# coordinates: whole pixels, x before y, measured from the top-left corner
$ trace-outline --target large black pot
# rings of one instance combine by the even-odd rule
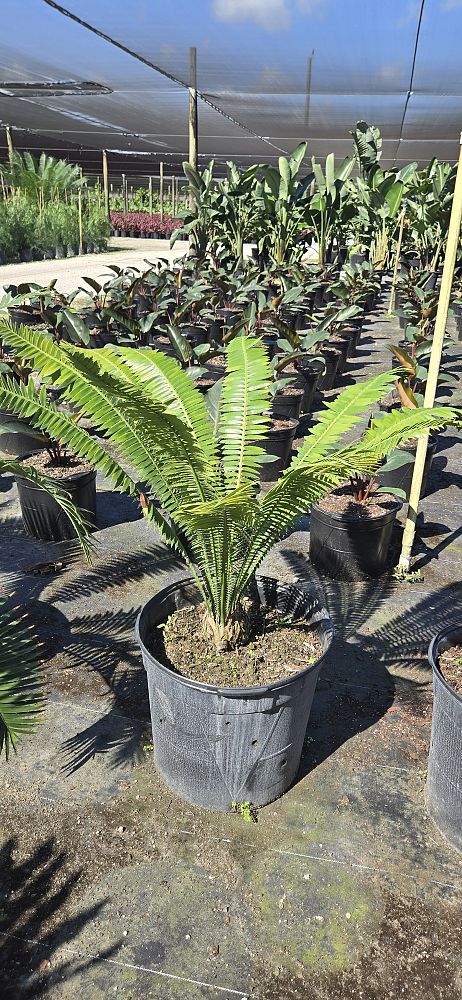
[[[148,681],[155,762],[160,773],[169,787],[183,799],[206,809],[229,810],[234,802],[250,802],[260,807],[282,795],[291,785],[297,773],[317,679],[324,657],[332,642],[333,630],[327,612],[312,595],[293,585],[284,585],[265,577],[258,579],[258,591],[263,604],[315,627],[322,642],[323,654],[318,660],[293,676],[265,686],[248,688],[224,688],[186,678],[160,663],[150,651],[153,633],[176,609],[200,602],[199,592],[191,579],[175,583],[163,590],[145,605],[136,622],[136,637],[140,646]]]
[[[462,625],[441,631],[430,643],[428,655],[433,672],[433,686],[434,696],[431,739],[429,756],[427,786],[427,802],[429,814],[439,829],[455,848],[462,852],[462,697],[451,687],[442,674],[438,662],[440,653],[449,646],[462,644]]]
[[[398,500],[392,510],[388,510],[379,516],[361,519],[349,519],[342,514],[326,511],[314,504],[311,511],[309,554],[311,562],[319,572],[333,578],[348,581],[355,581],[370,577],[380,576],[386,570],[389,545],[397,512],[401,505]]]
[[[16,476],[19,499],[24,527],[27,533],[45,541],[60,541],[76,537],[75,531],[68,517],[53,497],[30,481]],[[69,494],[74,504],[81,510],[92,525],[96,524],[96,470],[61,477],[55,481]]]
[[[350,348],[350,342],[348,338],[336,333],[329,339],[329,345],[339,352],[339,356],[337,370],[337,381],[343,373],[345,369]]]
[[[31,428],[31,434],[24,433],[20,431],[15,431],[14,428],[19,423],[25,423],[25,421],[9,411],[0,410],[0,425],[6,429],[0,433],[0,452],[19,458],[24,457],[32,451],[41,446],[38,443],[40,435]],[[8,430],[8,424],[12,427],[11,431]]]
[[[382,472],[380,470],[374,475],[381,487],[391,487],[401,489],[405,494],[406,500],[409,500],[411,485],[413,476],[414,464],[417,446],[412,444],[400,445],[400,450],[409,453],[410,459],[408,463],[393,470]],[[437,445],[437,436],[431,435],[428,442],[423,474],[421,490],[421,497],[425,496],[427,492],[428,478],[435,453]],[[388,457],[391,459],[393,454]]]
[[[266,432],[265,439],[258,444],[264,449],[268,456],[275,456],[277,460],[263,463],[260,474],[260,478],[262,482],[272,482],[276,480],[289,463],[292,446],[299,423],[297,419],[287,419],[278,417],[277,420],[283,419],[287,426],[279,427],[270,426]]]

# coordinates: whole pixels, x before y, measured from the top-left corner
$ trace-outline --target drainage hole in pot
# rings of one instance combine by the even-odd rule
[[[258,744],[258,740],[256,739],[255,739],[251,741],[251,746],[256,746]]]
[[[287,764],[287,760],[285,757],[280,763],[280,765],[281,769],[283,767]]]

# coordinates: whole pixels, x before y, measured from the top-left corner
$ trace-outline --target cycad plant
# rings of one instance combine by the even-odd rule
[[[100,468],[116,487],[139,499],[147,518],[157,526],[164,540],[185,558],[197,583],[205,605],[204,626],[222,650],[238,640],[243,618],[243,601],[253,584],[255,573],[272,546],[315,501],[357,472],[373,472],[382,458],[405,440],[458,419],[457,411],[443,407],[386,414],[355,443],[345,443],[344,436],[395,382],[396,370],[348,388],[333,402],[327,404],[289,467],[265,495],[259,495],[259,477],[265,453],[261,445],[269,422],[271,374],[269,359],[259,339],[237,335],[227,346],[227,365],[218,402],[208,403],[173,359],[156,351],[114,347],[91,351],[65,343],[57,344],[37,332],[3,323],[8,341],[45,379],[61,389],[62,395],[102,432],[111,446],[111,455],[73,419],[35,399],[31,388],[5,382],[0,391],[0,405],[16,413]],[[111,456],[115,448],[120,455],[121,465]],[[122,465],[135,471],[131,476]]]
[[[36,644],[27,623],[17,610],[9,608],[5,600],[0,600],[0,757],[3,752],[7,760],[12,749],[16,749],[17,740],[34,729],[42,711],[43,694],[38,664]]]

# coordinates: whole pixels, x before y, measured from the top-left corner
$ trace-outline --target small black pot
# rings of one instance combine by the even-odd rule
[[[369,577],[379,577],[386,569],[388,552],[391,536],[397,513],[401,505],[398,500],[393,509],[385,511],[381,516],[358,520],[348,519],[344,515],[326,511],[315,504],[311,509],[309,554],[311,563],[319,572],[332,578],[348,581],[356,581]]]
[[[337,370],[337,375],[336,380],[338,380],[343,373],[345,369],[350,348],[350,341],[348,337],[344,337],[339,334],[334,334],[336,335],[329,340],[329,345],[339,352],[339,356]]]
[[[428,652],[429,661],[433,672],[433,686],[434,698],[427,784],[427,800],[428,812],[440,831],[457,850],[462,851],[462,697],[446,681],[439,667],[439,655],[450,646],[462,644],[462,626],[456,626],[443,630],[431,641]]]
[[[260,807],[280,797],[291,785],[297,774],[317,679],[323,660],[332,643],[333,629],[327,613],[312,595],[296,585],[285,585],[263,576],[256,581],[261,603],[313,626],[317,631],[324,651],[319,659],[291,677],[260,687],[224,688],[190,679],[161,664],[150,651],[154,631],[175,611],[198,603],[201,597],[192,579],[177,582],[162,590],[145,605],[136,623],[136,635],[147,674],[152,726],[155,764],[166,784],[184,800],[207,809],[229,810],[234,802],[250,802]]]
[[[359,264],[365,262],[367,259],[367,254],[363,252],[354,253],[350,256],[349,263],[354,264]]]
[[[7,430],[0,434],[0,451],[16,458],[23,458],[39,447],[36,435],[13,431],[9,432]],[[17,415],[6,411],[0,410],[0,424],[5,425],[17,423],[20,419]],[[21,419],[21,423],[26,422]]]
[[[276,480],[289,463],[292,446],[299,423],[296,419],[286,420],[287,426],[281,427],[270,426],[266,433],[265,439],[258,443],[268,455],[276,456],[276,460],[271,462],[266,462],[261,466],[260,478],[262,482],[272,482]],[[277,420],[286,419],[278,417]]]
[[[69,519],[53,497],[30,481],[16,476],[19,499],[24,527],[27,533],[44,541],[61,541],[76,537],[75,531]],[[69,493],[73,503],[83,511],[87,519],[92,525],[96,525],[96,470],[91,470],[63,477],[56,480],[58,484]]]
[[[409,499],[414,467],[414,461],[416,453],[416,445],[401,445],[399,450],[408,452],[411,457],[411,461],[407,464],[387,472],[380,472],[380,469],[375,475],[375,479],[379,482],[380,486],[397,488],[403,490],[406,496],[406,500],[410,500]],[[427,494],[428,478],[435,453],[437,445],[437,436],[431,435],[428,442],[421,489],[421,498]]]
[[[320,353],[323,355],[325,362],[325,372],[319,376],[317,386],[319,390],[330,390],[333,386],[337,375],[338,367],[341,356],[340,352],[333,348],[326,347],[321,349]]]
[[[298,372],[296,385],[304,388],[304,395],[301,410],[303,414],[311,414],[313,409],[313,402],[319,379],[323,372],[324,367],[323,362],[313,359],[307,355],[296,360],[296,367]]]
[[[304,394],[304,389],[292,386],[289,391],[285,389],[280,390],[274,395],[271,408],[272,416],[281,419],[290,419],[298,421],[300,415]]]
[[[208,331],[204,326],[190,324],[180,328],[180,331],[183,335],[193,347],[199,344],[207,343],[209,338]]]

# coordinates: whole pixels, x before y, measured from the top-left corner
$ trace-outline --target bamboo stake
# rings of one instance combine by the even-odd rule
[[[162,160],[159,165],[159,193],[160,215],[160,220],[163,221],[164,211],[164,165]]]
[[[79,187],[78,196],[78,208],[79,230],[79,254],[82,255],[83,253],[83,229],[82,206],[82,191]]]
[[[388,311],[389,315],[392,311],[394,305],[395,293],[398,271],[401,248],[403,233],[406,210],[406,206],[404,206],[400,214],[398,238],[397,243],[391,291]]]
[[[108,175],[108,167],[107,152],[104,148],[102,154],[103,178],[104,196],[105,214],[109,222],[110,220],[110,205],[109,198]]]
[[[6,138],[8,150],[8,157],[10,166],[13,166],[14,158],[14,148],[11,129],[11,125],[6,125]]]
[[[190,73],[189,96],[189,163],[197,172],[198,164],[198,122],[197,99],[197,51],[195,47],[191,47],[189,51],[190,55]],[[194,202],[191,192],[189,198],[190,207],[194,208]]]
[[[459,157],[448,232],[447,243],[440,288],[434,333],[423,405],[428,408],[434,405],[443,344],[446,331],[447,317],[462,220],[462,135],[461,133]],[[409,571],[421,490],[429,434],[427,430],[418,440],[409,500],[408,513],[403,535],[402,546],[398,569],[404,574]]]
[[[149,184],[148,188],[149,192],[149,212],[152,216],[153,208],[153,197],[152,180],[152,176],[149,176]]]

